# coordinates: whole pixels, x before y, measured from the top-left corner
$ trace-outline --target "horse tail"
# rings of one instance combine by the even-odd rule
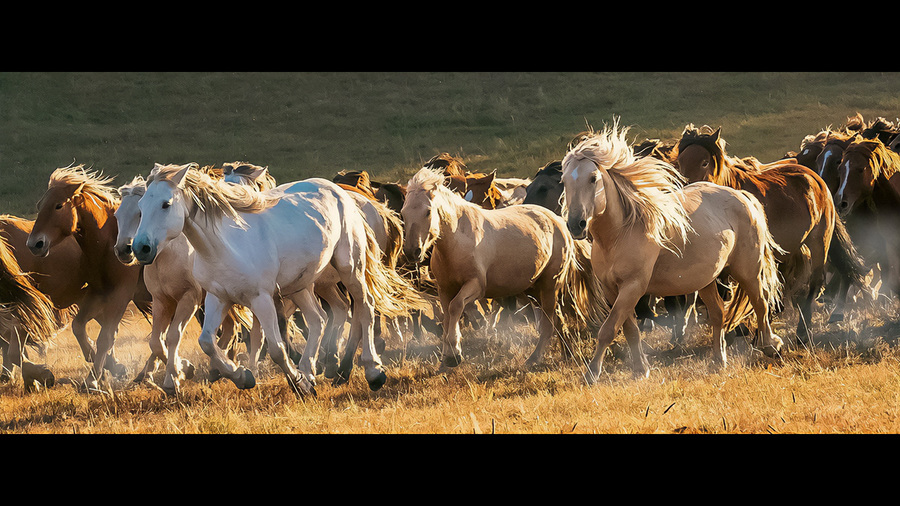
[[[385,227],[387,234],[389,250],[382,252],[383,255],[382,260],[385,266],[391,271],[395,271],[400,263],[400,259],[403,249],[403,241],[404,231],[402,222],[398,214],[380,202],[376,202],[375,205],[384,221]]]
[[[782,294],[782,283],[776,258],[776,254],[782,255],[786,253],[775,241],[768,227],[765,213],[761,204],[753,195],[745,191],[741,191],[750,203],[749,207],[751,222],[759,235],[761,246],[758,279],[761,291],[760,296],[767,302],[767,306],[770,310],[780,302]],[[724,329],[726,333],[731,331],[739,325],[754,311],[749,296],[744,288],[739,285],[733,290],[733,296],[725,305]]]
[[[852,241],[844,223],[839,217],[835,216],[835,225],[828,256],[830,262],[840,275],[858,287],[864,293],[869,293],[866,283],[865,278],[869,270],[865,267],[865,263]]]
[[[47,342],[56,334],[71,312],[57,309],[46,295],[35,287],[30,276],[22,271],[5,239],[0,235],[0,324],[20,327],[32,342]]]
[[[418,309],[426,309],[431,306],[420,295],[411,284],[404,279],[393,269],[387,268],[382,261],[382,253],[373,230],[364,220],[360,210],[360,218],[365,230],[366,241],[365,254],[365,269],[364,274],[367,290],[374,300],[374,309],[383,316],[388,318],[409,316],[411,311]]]
[[[595,275],[591,262],[590,242],[582,240],[575,240],[570,236],[566,236],[567,250],[566,257],[557,279],[557,312],[562,322],[573,321],[578,329],[597,329],[608,314],[610,309],[607,301],[602,292],[599,280]]]

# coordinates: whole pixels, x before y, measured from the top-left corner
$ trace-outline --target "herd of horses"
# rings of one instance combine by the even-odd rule
[[[26,390],[55,384],[52,370],[29,359],[28,353],[69,325],[90,368],[82,384],[86,391],[106,391],[109,373],[123,379],[128,370],[116,360],[114,346],[119,324],[131,303],[151,321],[148,359],[133,381],[155,385],[153,376],[165,366],[161,390],[174,395],[194,376],[194,365],[179,355],[179,344],[192,317],[201,321],[200,347],[209,359],[209,380],[227,378],[239,389],[254,387],[263,351],[280,368],[295,395],[314,394],[319,374],[336,385],[347,382],[356,363],[372,391],[386,383],[381,329],[420,334],[423,328],[440,335],[442,370],[462,363],[461,327],[465,323],[499,325],[525,310],[540,336],[525,365],[539,365],[556,339],[565,358],[573,359],[573,339],[596,335],[595,355],[585,363],[584,378],[589,385],[599,378],[608,348],[621,330],[628,344],[636,376],[647,377],[650,370],[641,339],[642,321],[665,305],[676,346],[682,341],[690,307],[702,302],[713,339],[712,355],[719,366],[726,366],[726,335],[742,325],[753,329],[753,346],[774,357],[786,343],[772,331],[771,318],[789,304],[798,308],[797,340],[808,343],[814,310],[825,296],[834,303],[829,322],[842,320],[852,296],[868,300],[900,293],[900,176],[893,177],[900,166],[900,127],[882,118],[866,123],[860,115],[802,139],[799,150],[770,163],[727,155],[721,131],[687,125],[679,139],[631,143],[619,122],[579,134],[566,146],[564,154],[525,179],[470,172],[461,159],[443,153],[431,159],[404,184],[373,181],[365,170],[278,184],[266,167],[240,162],[214,166],[158,164],[148,173],[114,189],[112,179],[78,165],[53,170],[34,220],[0,215],[0,334],[3,344],[3,381],[20,369]],[[96,339],[88,337],[87,322],[100,324]],[[240,341],[246,342],[246,360],[237,360]]]

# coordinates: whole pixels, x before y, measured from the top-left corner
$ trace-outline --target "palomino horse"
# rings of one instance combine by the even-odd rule
[[[600,374],[605,351],[622,327],[631,348],[635,373],[641,377],[649,376],[649,365],[642,350],[640,333],[634,310],[639,299],[647,293],[659,296],[681,295],[697,292],[707,307],[713,332],[715,357],[724,366],[726,362],[724,335],[749,313],[747,303],[752,306],[758,325],[758,339],[763,350],[771,354],[781,348],[781,340],[770,331],[769,308],[776,302],[780,287],[774,255],[777,247],[768,231],[760,203],[746,193],[708,183],[699,183],[683,187],[671,165],[653,157],[635,158],[625,138],[627,128],[620,131],[614,126],[586,136],[567,153],[563,160],[563,177],[568,215],[567,225],[575,238],[584,238],[589,232],[592,239],[591,263],[612,306],[598,333],[596,350],[585,376],[587,383],[594,383]],[[724,305],[717,289],[717,278],[724,274],[732,276],[740,286],[728,305]]]
[[[142,314],[148,315],[150,300],[141,281],[141,266],[126,266],[117,260],[114,250],[117,233],[117,224],[114,213],[119,203],[108,183],[112,180],[90,172],[79,166],[56,169],[50,176],[47,190],[38,203],[38,215],[25,244],[36,257],[48,257],[55,248],[64,245],[68,238],[74,238],[83,253],[80,259],[80,272],[86,284],[86,293],[78,303],[79,308],[71,327],[86,360],[93,364],[85,385],[90,390],[99,390],[102,373],[108,362],[117,368],[111,370],[119,376],[126,374],[124,366],[115,363],[111,356],[118,327],[129,303],[133,301]],[[101,326],[95,349],[87,336],[86,323],[93,319]]]
[[[380,251],[355,202],[335,184],[319,178],[281,185],[271,190],[261,192],[215,180],[197,170],[195,164],[161,166],[140,201],[141,221],[133,243],[134,254],[141,263],[150,264],[169,241],[183,233],[196,251],[193,274],[207,293],[205,300],[206,316],[198,342],[219,374],[231,380],[238,388],[249,388],[256,384],[252,373],[228,360],[213,339],[228,307],[237,303],[251,309],[267,342],[270,357],[282,370],[295,394],[314,393],[315,361],[323,331],[324,314],[314,294],[314,282],[331,264],[353,300],[350,337],[347,348],[356,351],[361,341],[363,345],[360,361],[370,388],[377,391],[387,379],[373,343],[373,319],[375,308],[384,314],[400,316],[419,302],[410,286],[380,263]],[[297,368],[289,361],[279,332],[275,299],[280,294],[301,309],[310,331],[302,360]],[[353,356],[346,353],[334,383],[348,382]]]
[[[855,236],[868,236],[884,242],[875,258],[881,263],[883,291],[900,294],[900,214],[900,194],[891,183],[891,179],[900,169],[900,155],[890,150],[879,140],[857,139],[844,150],[842,160],[838,168],[839,186],[834,199],[842,217],[848,221],[848,226]]]
[[[720,136],[720,129],[710,133],[687,125],[678,146],[678,169],[689,182],[708,181],[716,184],[750,192],[759,200],[766,212],[771,233],[782,250],[777,256],[787,293],[792,293],[806,285],[805,297],[797,303],[800,313],[797,330],[798,339],[805,342],[810,338],[809,328],[812,316],[812,306],[824,285],[826,262],[830,261],[839,274],[862,288],[865,270],[842,222],[838,217],[829,191],[823,180],[812,170],[791,160],[786,160],[763,166],[753,158],[740,159],[726,155],[724,141]],[[836,309],[832,315],[832,321],[842,319],[841,309]]]
[[[3,370],[0,374],[0,379],[8,381],[15,365],[21,370],[25,391],[31,391],[40,385],[51,387],[55,382],[55,377],[46,365],[33,363],[26,357],[26,344],[43,344],[56,334],[62,324],[66,323],[64,317],[66,313],[55,308],[49,298],[35,287],[30,276],[22,271],[5,239],[0,235],[0,336],[3,355]]]
[[[426,251],[431,250],[431,270],[435,279],[443,312],[442,367],[455,367],[462,361],[459,320],[467,304],[483,298],[507,298],[525,294],[534,298],[541,309],[537,328],[540,334],[539,342],[526,363],[534,364],[540,361],[553,334],[560,329],[559,298],[571,296],[570,309],[576,311],[582,324],[600,321],[599,304],[602,299],[587,260],[589,253],[571,238],[562,219],[543,207],[523,205],[488,211],[464,200],[445,186],[445,175],[439,170],[422,168],[409,180],[407,197],[402,213],[405,225],[404,249],[408,258],[421,260]]]

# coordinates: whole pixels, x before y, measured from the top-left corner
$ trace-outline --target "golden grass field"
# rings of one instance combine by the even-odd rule
[[[645,336],[653,367],[649,380],[632,379],[629,353],[620,335],[608,357],[602,379],[589,388],[580,381],[580,366],[563,362],[557,346],[545,366],[526,371],[521,367],[536,341],[536,334],[527,322],[516,323],[511,334],[487,329],[463,331],[463,348],[467,361],[449,373],[438,372],[438,338],[430,334],[404,343],[392,336],[382,357],[390,379],[380,391],[370,391],[357,367],[350,383],[336,388],[325,382],[318,384],[316,397],[296,398],[270,360],[264,360],[256,388],[241,391],[228,381],[207,382],[208,361],[196,343],[199,327],[194,321],[187,330],[181,353],[197,367],[197,373],[177,397],[168,397],[151,386],[130,383],[147,356],[148,324],[134,315],[122,328],[116,343],[117,358],[129,367],[129,378],[112,381],[113,394],[85,394],[76,387],[88,369],[70,332],[64,331],[36,362],[44,362],[56,373],[57,386],[34,393],[24,393],[21,382],[0,386],[0,432],[36,434],[404,434],[734,434],[880,434],[900,432],[900,356],[896,349],[895,307],[861,308],[840,324],[815,323],[816,341],[812,347],[795,344],[779,358],[767,359],[739,339],[728,349],[730,365],[722,372],[710,366],[708,328],[700,321],[689,328],[684,350],[674,351],[668,343],[668,329],[658,327]],[[790,311],[774,321],[776,332],[786,337],[794,326]],[[593,350],[593,342],[584,342],[577,352],[586,358]]]

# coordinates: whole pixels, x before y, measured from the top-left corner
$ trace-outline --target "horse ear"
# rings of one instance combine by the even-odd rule
[[[188,171],[196,165],[194,164],[186,164],[179,169],[178,172],[173,175],[170,180],[178,187],[183,187],[184,182],[186,178]]]
[[[711,137],[714,142],[718,142],[719,138],[720,140],[721,131],[722,127],[720,126],[712,135]]]

